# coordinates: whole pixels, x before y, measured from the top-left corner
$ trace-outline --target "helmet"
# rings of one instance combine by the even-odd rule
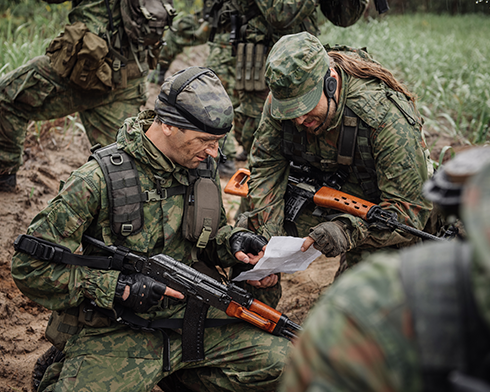
[[[320,0],[320,7],[322,12],[329,21],[335,25],[341,27],[348,27],[356,23],[363,14],[367,7],[369,1],[363,0]]]

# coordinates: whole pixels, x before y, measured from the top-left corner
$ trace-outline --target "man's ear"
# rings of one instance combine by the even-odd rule
[[[179,130],[175,127],[170,126],[164,123],[161,124],[161,125],[163,133],[167,136],[170,136],[177,131]]]

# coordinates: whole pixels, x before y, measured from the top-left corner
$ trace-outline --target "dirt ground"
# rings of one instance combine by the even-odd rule
[[[85,163],[89,154],[89,142],[77,123],[70,118],[65,118],[46,123],[39,128],[33,123],[29,131],[25,149],[24,164],[18,174],[18,185],[15,193],[4,193],[0,188],[0,215],[2,230],[0,237],[0,281],[0,392],[13,391],[31,391],[31,370],[36,360],[51,344],[44,337],[45,327],[50,313],[26,298],[16,287],[10,275],[10,264],[13,253],[13,242],[18,235],[24,233],[35,214],[46,206],[47,202],[57,194],[60,180],[66,180],[71,171]],[[296,322],[301,323],[312,305],[324,288],[330,284],[338,267],[338,260],[320,257],[305,271],[283,276],[284,294],[278,308]],[[170,74],[186,65],[203,64],[208,49],[204,46],[184,53],[171,65]],[[225,206],[231,221],[239,204],[239,197],[224,195]],[[433,155],[436,160],[443,145],[448,145],[447,140],[435,137]],[[152,108],[159,87],[150,84],[151,92],[147,107]],[[71,125],[69,129],[65,128],[66,124]],[[222,180],[223,187],[227,181]]]

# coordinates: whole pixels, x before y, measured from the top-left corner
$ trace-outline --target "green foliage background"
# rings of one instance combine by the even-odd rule
[[[320,39],[323,43],[348,45],[355,47],[366,47],[373,56],[407,84],[419,97],[418,106],[426,121],[426,128],[432,133],[442,133],[472,143],[484,143],[489,139],[490,111],[490,74],[487,69],[490,58],[490,35],[489,4],[479,0],[418,0],[412,1],[390,0],[390,12],[377,16],[372,3],[364,19],[349,28],[338,28],[325,20],[321,27]],[[0,77],[36,56],[44,54],[46,47],[68,21],[67,16],[72,3],[48,4],[40,0],[24,0],[12,1],[0,0]],[[174,5],[179,12],[198,12],[202,5],[202,0],[177,0]],[[453,13],[465,13],[462,15],[450,15]]]

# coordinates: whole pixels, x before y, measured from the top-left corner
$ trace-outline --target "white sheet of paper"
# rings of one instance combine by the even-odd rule
[[[266,248],[264,255],[254,267],[252,270],[243,272],[234,279],[234,281],[253,280],[259,280],[271,274],[280,272],[289,273],[305,270],[321,253],[312,246],[305,252],[301,252],[300,248],[305,239],[286,236],[276,236],[271,238]]]

